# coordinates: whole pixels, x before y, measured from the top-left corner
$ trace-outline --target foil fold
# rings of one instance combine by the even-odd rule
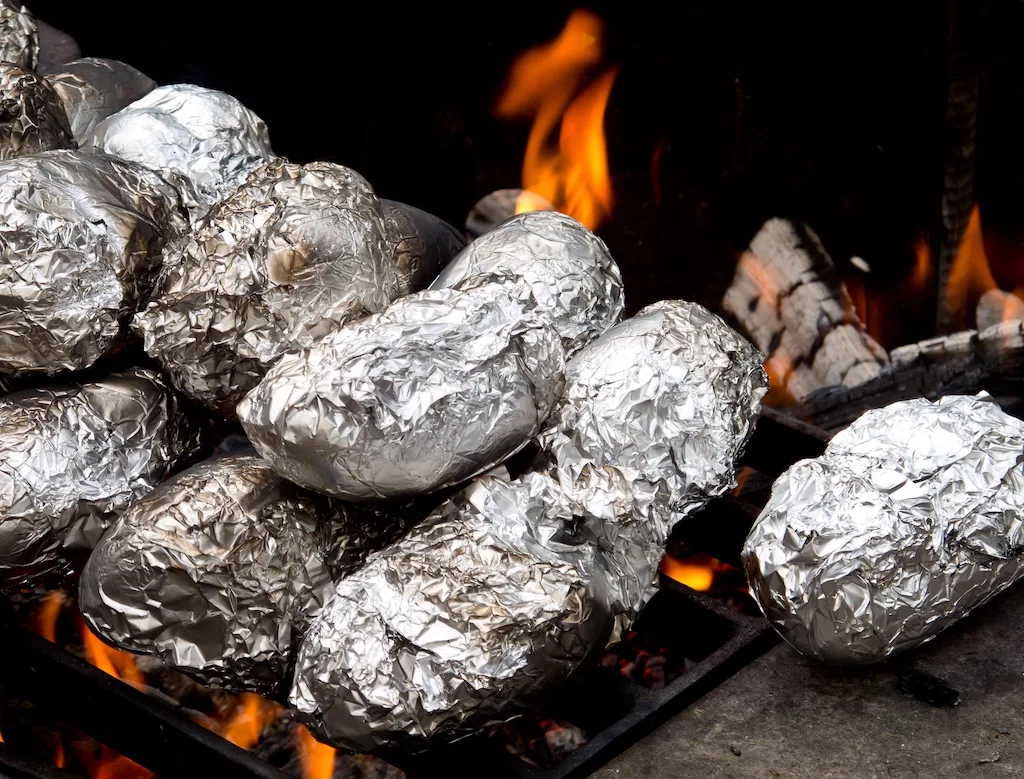
[[[345,327],[311,347],[286,354],[271,368],[262,382],[237,405],[238,416],[255,447],[283,476],[312,489],[353,501],[379,500],[426,493],[462,482],[493,467],[523,447],[536,435],[562,390],[564,355],[560,340],[546,318],[533,314],[534,307],[500,286],[492,285],[468,290],[427,290],[399,299],[383,312]]]
[[[82,58],[62,64],[59,72],[47,74],[46,79],[60,98],[68,119],[73,138],[79,144],[83,144],[99,123],[155,89],[157,83],[133,67],[117,60],[98,58]]]
[[[558,212],[536,211],[515,216],[473,241],[451,261],[430,286],[431,289],[456,288],[492,283],[527,290],[535,306],[549,317],[562,338],[567,358],[620,320],[624,309],[624,295],[620,271],[603,241],[576,220]]]
[[[287,689],[297,644],[309,623],[321,610],[335,579],[356,570],[367,554],[400,534],[413,515],[348,506],[297,487],[276,475],[265,462],[253,454],[231,454],[198,464],[166,482],[124,512],[93,553],[81,576],[79,604],[90,627],[107,641],[128,651],[159,656],[165,663],[209,685],[282,697]]]
[[[240,186],[251,171],[276,157],[271,149],[268,131],[264,121],[229,94],[189,84],[175,84],[157,88],[99,123],[81,144],[84,150],[100,151],[144,165],[158,172],[181,190],[193,221],[198,220],[214,205]]]
[[[166,251],[180,241],[188,225],[176,191],[157,174],[139,165],[101,155],[65,150],[51,151],[0,162],[0,295],[6,303],[0,315],[0,372],[8,374],[54,373],[88,367],[123,343],[122,325],[150,294]]]
[[[7,62],[0,62],[0,161],[54,149],[72,149],[76,147],[67,116],[59,96],[42,76]]]
[[[38,28],[36,20],[26,7],[10,0],[0,0],[0,61],[7,62],[28,71],[35,71],[39,63],[39,43]]]
[[[199,432],[157,373],[138,369],[117,373],[102,381],[17,392],[0,399],[0,580],[6,586],[18,586],[49,574],[66,573],[69,552],[92,549],[113,520],[135,501],[150,492],[163,478],[193,457],[199,449]]]
[[[923,644],[1022,577],[1024,560],[1024,422],[1006,414],[984,393],[977,396],[947,396],[934,403],[923,399],[900,402],[866,413],[834,437],[821,457],[796,463],[775,482],[771,497],[745,542],[743,557],[751,592],[777,631],[800,652],[833,664],[862,664],[878,662]]]

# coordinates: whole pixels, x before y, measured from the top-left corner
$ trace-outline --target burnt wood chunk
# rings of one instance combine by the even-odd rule
[[[801,402],[817,389],[837,385],[852,387],[876,377],[889,363],[884,349],[868,335],[856,312],[853,302],[834,265],[815,233],[802,223],[773,218],[764,224],[740,259],[734,278],[723,299],[723,306],[738,322],[766,357],[765,363],[775,388],[783,389],[792,401]]]
[[[996,289],[992,289],[985,293],[980,299],[976,309],[976,325],[979,330],[984,330],[991,326],[1007,320],[1024,319],[1024,301],[1014,293]]]

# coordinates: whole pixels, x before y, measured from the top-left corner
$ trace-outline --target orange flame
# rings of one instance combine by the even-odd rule
[[[220,732],[223,738],[244,749],[248,749],[256,745],[265,729],[281,711],[281,706],[252,693],[245,693],[240,696],[233,716],[221,727]]]
[[[87,626],[84,619],[80,619],[80,627],[85,657],[93,665],[109,675],[126,682],[140,690],[144,685],[144,679],[139,671],[134,658],[130,653],[115,649],[103,643]]]
[[[316,740],[305,727],[298,725],[296,729],[296,738],[301,760],[303,772],[303,779],[332,779],[336,753],[335,749]]]
[[[983,293],[992,289],[999,287],[992,274],[985,250],[983,239],[980,210],[976,204],[972,210],[966,229],[951,267],[945,294],[945,303],[949,311],[972,310]]]
[[[558,209],[594,229],[611,213],[613,200],[603,120],[618,68],[610,68],[580,92],[580,87],[588,71],[598,64],[602,56],[604,25],[598,17],[587,11],[578,9],[572,13],[557,39],[523,53],[510,68],[508,84],[497,105],[496,114],[505,119],[533,118],[533,122],[525,151],[522,174],[524,194],[517,202],[516,213],[537,209],[537,202],[527,192],[546,199]],[[552,143],[556,128],[558,132],[557,147]]]
[[[50,593],[43,602],[35,616],[35,631],[42,637],[52,643],[56,643],[56,627],[59,616],[65,602],[65,593],[59,590]]]
[[[665,555],[662,560],[660,569],[663,574],[697,591],[708,591],[714,582],[715,571],[719,568],[717,562],[711,558],[705,560],[693,559],[683,562],[669,555]]]

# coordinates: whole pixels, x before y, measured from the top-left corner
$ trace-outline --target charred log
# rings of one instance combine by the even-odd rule
[[[545,210],[555,210],[554,206],[544,198],[531,192],[516,188],[497,190],[480,199],[472,208],[466,218],[465,230],[470,240],[477,238],[518,213],[522,211]],[[521,209],[517,210],[520,205],[520,198],[525,198]]]

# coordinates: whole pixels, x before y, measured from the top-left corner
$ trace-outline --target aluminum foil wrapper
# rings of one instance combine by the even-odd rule
[[[395,537],[405,527],[402,517],[348,506],[302,489],[277,476],[263,460],[251,454],[232,454],[197,465],[160,486],[125,512],[91,555],[81,577],[79,605],[91,628],[114,645],[136,653],[151,654],[206,684],[282,697],[287,690],[296,647],[310,620],[319,613],[337,578],[355,570],[369,552]]]
[[[1024,575],[1024,423],[1002,412],[987,395],[974,396],[947,396],[938,401],[910,400],[868,412],[833,438],[822,457],[796,463],[775,482],[770,499],[746,540],[743,554],[750,590],[775,628],[799,651],[833,664],[874,663],[927,641]]]
[[[39,62],[39,40],[36,20],[27,8],[9,0],[0,0],[0,61],[7,62],[24,69],[32,71],[36,70]]]
[[[398,274],[398,295],[403,296],[423,289],[430,285],[440,272],[466,245],[464,237],[450,225],[429,213],[405,204],[381,199],[381,205],[383,210],[388,242]]]
[[[0,298],[5,302],[0,313],[0,372],[10,374],[49,373],[86,368],[122,343],[122,323],[135,312],[151,291],[167,247],[180,241],[188,225],[176,191],[157,174],[141,166],[113,158],[76,151],[53,151],[0,162]]]
[[[24,391],[0,398],[0,580],[5,586],[18,585],[43,574],[65,569],[67,550],[92,549],[111,522],[132,503],[151,491],[164,477],[194,456],[199,448],[199,428],[184,415],[173,395],[155,372],[140,369],[118,373],[98,382]]]
[[[151,92],[156,86],[156,82],[133,67],[117,60],[98,58],[83,58],[63,64],[59,72],[47,75],[46,79],[60,98],[68,118],[72,134],[77,143],[83,143],[101,121]]]
[[[6,62],[0,62],[0,161],[54,149],[72,149],[76,147],[67,116],[60,98],[43,77]]]
[[[456,288],[485,283],[504,284],[528,289],[537,307],[551,318],[565,345],[566,355],[570,356],[621,319],[624,305],[624,296],[620,272],[603,241],[574,219],[560,213],[537,211],[515,216],[472,242],[444,269],[431,285],[431,289]]]
[[[592,549],[572,549],[543,543],[536,533],[536,512],[544,510],[523,484],[484,475],[389,548],[370,557],[364,567],[339,582],[333,597],[310,629],[300,647],[289,705],[321,740],[356,750],[423,747],[423,738],[451,739],[477,728],[493,717],[508,718],[551,686],[562,682],[595,647],[602,646],[612,623],[600,582],[591,579]]]
[[[344,166],[319,161],[303,166],[279,160],[257,168],[242,186],[212,210],[195,228],[179,254],[168,257],[155,295],[135,321],[148,353],[159,360],[181,392],[231,418],[238,401],[255,386],[283,353],[313,345],[350,321],[384,309],[398,293],[398,275],[388,248],[383,211],[368,181]]]
[[[275,158],[265,122],[227,93],[188,84],[175,84],[158,88],[99,123],[82,144],[82,149],[104,152],[145,165],[157,171],[183,191],[193,220],[200,218],[213,205],[226,197],[239,186],[253,169]]]
[[[502,287],[491,285],[471,290],[428,290],[400,299],[382,313],[347,326],[315,346],[285,355],[238,405],[238,416],[255,447],[283,476],[312,489],[356,502],[422,494],[460,483],[491,468],[522,448],[536,435],[561,392],[565,359],[557,333],[523,301]]]
[[[586,346],[567,366],[565,392],[539,442],[549,463],[533,489],[550,492],[549,505],[563,495],[569,502],[569,510],[545,515],[544,538],[574,536],[600,549],[599,562],[607,568],[616,611],[631,617],[648,597],[671,526],[734,486],[737,462],[754,427],[768,384],[760,353],[718,317],[695,303],[665,300],[648,307]],[[544,485],[546,478],[557,482],[557,490]]]

